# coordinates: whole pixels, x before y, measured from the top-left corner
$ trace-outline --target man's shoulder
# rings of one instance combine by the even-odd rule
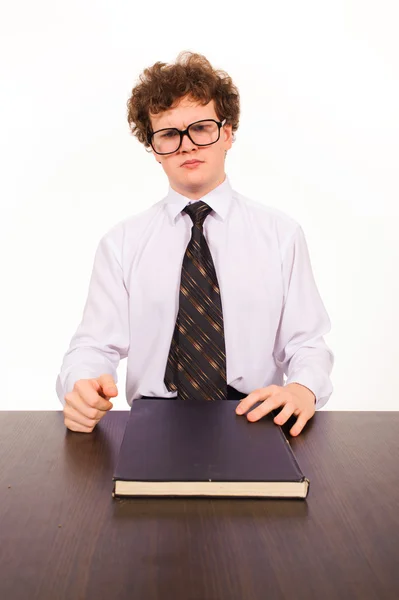
[[[114,227],[128,229],[134,229],[137,227],[141,227],[144,223],[152,220],[152,218],[157,216],[163,209],[165,199],[164,198],[146,208],[134,214],[131,214],[120,220]]]
[[[301,225],[292,217],[285,212],[276,207],[248,197],[234,190],[233,193],[239,205],[251,215],[252,215],[258,224],[267,228],[276,229],[282,233],[286,233],[288,236],[293,234]]]
[[[134,214],[131,214],[119,220],[113,225],[103,234],[103,238],[109,239],[115,242],[121,241],[122,238],[140,233],[146,228],[146,225],[151,223],[157,216],[162,209],[164,202],[164,198],[149,207]]]

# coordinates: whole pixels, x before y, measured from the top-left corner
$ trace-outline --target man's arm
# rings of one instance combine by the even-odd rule
[[[95,254],[94,263],[89,286],[88,294],[81,322],[71,340],[69,348],[64,356],[61,368],[56,383],[56,392],[63,406],[65,406],[65,394],[72,391],[75,381],[82,379],[94,378],[106,373],[111,374],[117,383],[117,368],[121,359],[127,357],[129,345],[128,293],[124,285],[122,267],[116,243],[113,238],[116,234],[115,228],[100,240]]]
[[[330,377],[334,361],[333,354],[325,342],[323,336],[330,331],[331,324],[314,279],[308,249],[302,229],[299,225],[286,249],[282,264],[284,287],[284,304],[275,345],[274,357],[277,364],[284,369],[287,376],[286,384],[297,383],[303,385],[313,392],[316,398],[316,409],[320,408],[326,404],[333,390]]]

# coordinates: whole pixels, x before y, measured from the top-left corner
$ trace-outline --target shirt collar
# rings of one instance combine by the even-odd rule
[[[225,220],[232,200],[232,188],[227,176],[226,176],[225,180],[217,187],[199,199],[209,205],[219,218],[223,221]],[[167,195],[164,200],[165,205],[172,225],[174,225],[178,216],[189,202],[192,202],[192,200],[177,192],[169,186],[169,190]]]

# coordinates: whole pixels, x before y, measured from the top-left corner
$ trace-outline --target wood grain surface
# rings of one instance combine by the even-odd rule
[[[128,411],[110,411],[91,434],[75,433],[65,429],[62,412],[0,412],[0,600],[100,600],[104,599],[175,600],[331,599],[392,600],[399,598],[399,412],[318,412],[299,437],[289,439],[302,470],[310,480],[308,500],[182,499],[112,499],[112,476],[128,415]]]

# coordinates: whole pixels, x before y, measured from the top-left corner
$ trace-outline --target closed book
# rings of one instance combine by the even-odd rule
[[[234,400],[203,401],[174,399],[147,398],[134,400],[128,418],[113,478],[113,497],[157,496],[264,497],[306,498],[310,481],[303,475],[288,441],[281,428],[273,422],[273,417],[268,415],[255,422],[249,422],[245,415],[236,415],[235,409],[239,402]]]

